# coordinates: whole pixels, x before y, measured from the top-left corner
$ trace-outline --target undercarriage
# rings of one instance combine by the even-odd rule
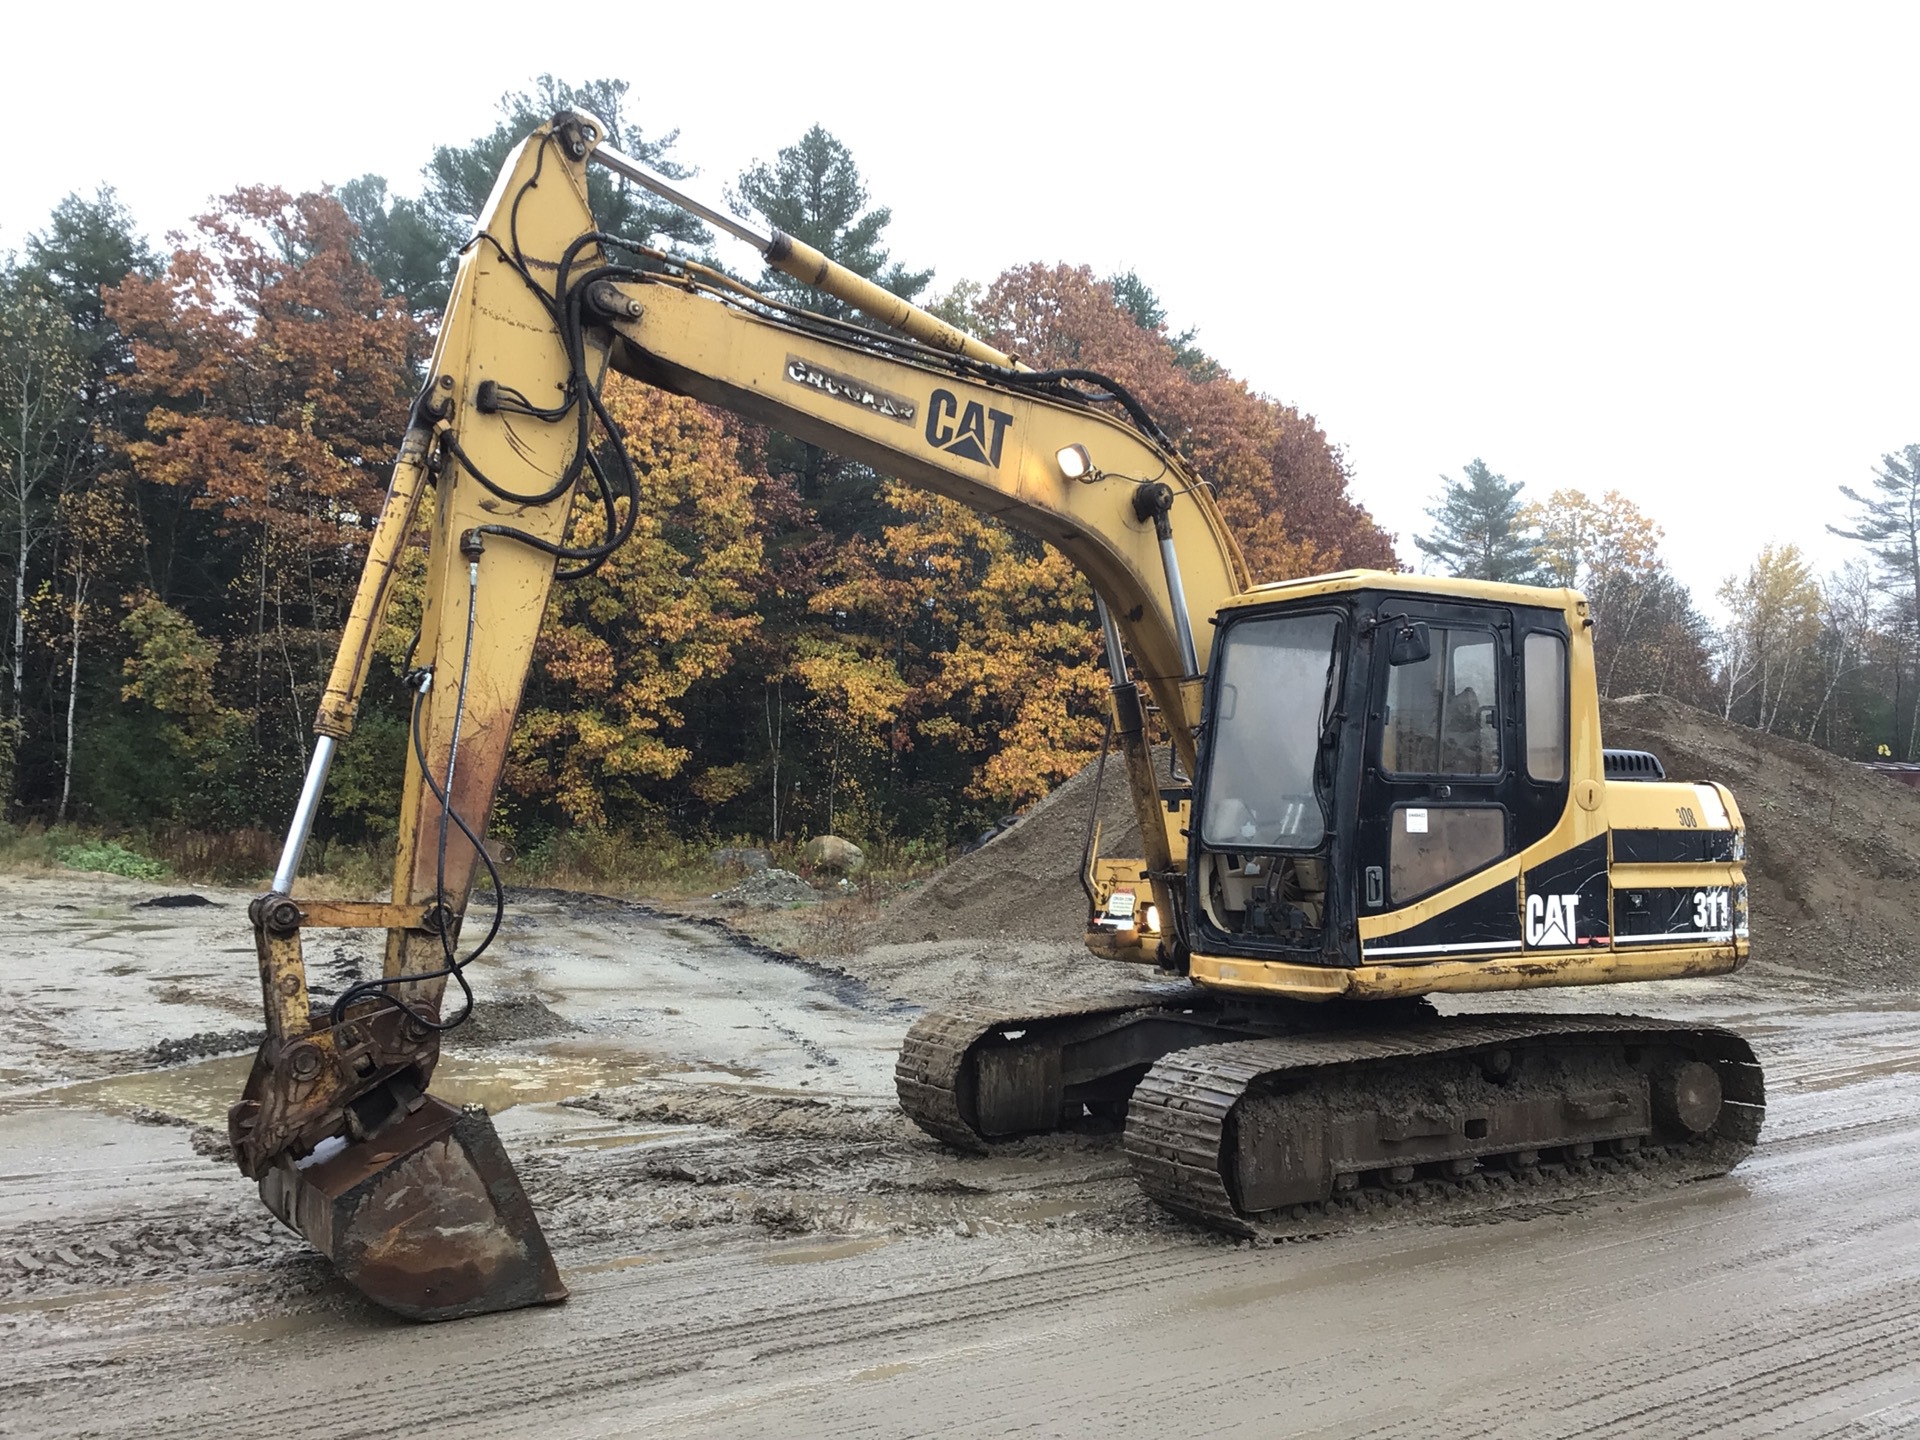
[[[1734,1167],[1757,1140],[1765,1104],[1760,1067],[1744,1039],[1719,1028],[1616,1015],[1437,1015],[1425,1004],[1317,1006],[1239,1002],[1187,987],[1167,987],[1063,1006],[1001,1011],[950,1009],[924,1016],[909,1033],[895,1072],[901,1104],[923,1130],[954,1147],[980,1149],[996,1139],[1123,1119],[1126,1154],[1143,1191],[1169,1210],[1216,1230],[1251,1237],[1287,1235],[1381,1200],[1534,1184],[1571,1174],[1703,1178]]]

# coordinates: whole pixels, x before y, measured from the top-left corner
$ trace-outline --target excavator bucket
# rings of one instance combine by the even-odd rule
[[[374,1301],[408,1319],[441,1320],[562,1301],[567,1295],[533,1209],[485,1109],[475,1106],[459,1109],[427,1095],[417,1109],[376,1136],[300,1162],[282,1159],[260,1178],[260,1193],[270,1209],[331,1260],[345,1279]]]

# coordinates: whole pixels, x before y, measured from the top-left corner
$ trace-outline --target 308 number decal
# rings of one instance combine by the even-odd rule
[[[1731,906],[1729,890],[1724,888],[1699,890],[1694,893],[1693,925],[1697,929],[1713,931],[1729,929],[1731,925]]]

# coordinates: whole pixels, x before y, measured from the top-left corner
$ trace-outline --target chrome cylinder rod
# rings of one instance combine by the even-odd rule
[[[1096,593],[1094,600],[1097,616],[1103,632],[1107,664],[1112,685],[1120,687],[1129,683],[1128,669],[1117,624],[1103,599]]]
[[[603,167],[632,181],[659,197],[750,245],[764,256],[774,247],[774,234],[755,227],[747,221],[725,209],[705,203],[690,195],[674,181],[603,142],[592,153],[591,158]]]
[[[1170,525],[1163,523],[1159,528],[1159,545],[1185,678],[1198,677],[1200,667]]]
[[[317,740],[286,840],[272,882],[272,893],[288,896],[291,892],[312,827],[337,744],[333,736],[319,736]]]

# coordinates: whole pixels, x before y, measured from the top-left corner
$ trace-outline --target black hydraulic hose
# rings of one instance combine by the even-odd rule
[[[1161,444],[1171,447],[1171,440],[1142,403],[1117,381],[1097,371],[1077,367],[1042,371],[995,371],[996,375],[1011,385],[1028,386],[1062,382],[1077,382],[1101,385],[1114,401],[1122,406],[1140,429]]]
[[[427,1028],[444,1032],[463,1024],[472,1014],[475,998],[463,970],[490,948],[504,921],[504,886],[495,862],[472,827],[449,802],[466,699],[475,626],[474,599],[478,589],[470,573],[469,613],[460,682],[456,697],[455,735],[449,749],[446,789],[436,784],[427,759],[420,721],[431,682],[430,671],[416,693],[409,726],[413,749],[424,783],[441,808],[437,842],[437,892],[442,946],[447,963],[441,970],[362,981],[344,991],[331,1008],[331,1023],[340,1024],[353,1001],[370,996],[379,998]],[[494,912],[487,933],[467,956],[457,959],[448,910],[444,903],[446,850],[449,821],[466,837],[488,872],[494,890]],[[427,1017],[387,991],[389,986],[451,976],[461,987],[466,1004],[453,1020],[440,1021]]]

